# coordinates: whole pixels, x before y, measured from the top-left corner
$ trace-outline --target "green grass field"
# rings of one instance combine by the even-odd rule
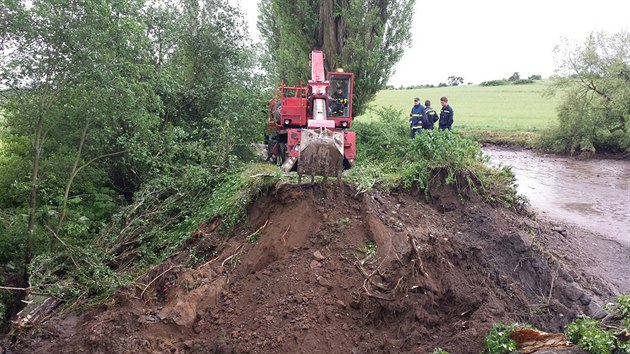
[[[550,98],[541,96],[544,90],[551,82],[543,80],[533,84],[484,87],[476,85],[405,90],[385,90],[378,93],[374,102],[371,103],[371,107],[392,107],[403,111],[406,117],[411,109],[414,97],[419,96],[422,102],[426,99],[431,99],[433,107],[439,112],[441,108],[439,98],[446,95],[455,113],[453,129],[461,131],[482,131],[535,132],[543,130],[551,126],[556,120],[556,108],[560,102],[560,98],[556,96]],[[369,112],[356,118],[359,120],[368,120],[377,119],[373,112]]]

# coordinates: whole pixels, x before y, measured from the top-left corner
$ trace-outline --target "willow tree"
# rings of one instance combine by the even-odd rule
[[[262,0],[259,6],[260,10],[258,24],[265,46],[268,61],[267,68],[275,81],[283,80],[290,84],[308,80],[310,75],[308,55],[312,49],[322,49],[326,55],[325,69],[329,71],[339,68],[355,73],[354,114],[358,115],[364,112],[367,103],[372,100],[377,92],[385,86],[393,71],[393,66],[401,57],[405,49],[410,43],[410,31],[415,0]]]
[[[601,151],[630,151],[630,32],[622,31],[614,34],[598,32],[590,34],[582,44],[573,44],[567,41],[556,47],[556,53],[560,60],[560,65],[557,69],[553,78],[553,83],[548,93],[558,93],[564,96],[558,110],[558,126],[543,135],[542,144],[551,149],[574,153]]]

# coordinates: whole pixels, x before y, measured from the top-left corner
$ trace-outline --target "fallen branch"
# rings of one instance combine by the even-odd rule
[[[417,244],[415,239],[410,235],[408,235],[408,238],[411,248],[416,260],[418,261],[418,269],[420,273],[426,277],[428,277],[428,275],[424,269],[422,260],[419,251],[418,252],[419,247]]]
[[[170,267],[166,270],[161,273],[147,284],[141,293],[140,298],[142,298],[145,292],[149,287],[152,284],[158,279],[165,274],[173,269],[181,267],[181,265],[176,265],[178,266],[172,266]]]
[[[221,266],[222,268],[225,264],[227,262],[239,254],[239,250],[244,246],[244,242],[243,244],[239,245],[233,254],[225,259],[221,264]]]
[[[550,303],[551,298],[554,287],[554,282],[558,275],[558,271],[556,271],[552,276],[549,293],[548,296],[547,301],[547,305],[551,304]]]
[[[389,287],[386,285],[379,282],[376,282],[372,280],[372,276],[376,273],[374,271],[372,274],[368,274],[359,263],[355,262],[355,266],[360,272],[364,277],[364,279],[368,281],[375,287],[385,291],[389,291]]]
[[[392,301],[395,299],[391,296],[386,296],[376,293],[372,293],[368,290],[367,286],[369,279],[365,279],[364,282],[363,287],[365,291],[368,296],[372,297],[386,301]]]
[[[281,238],[282,238],[283,242],[283,246],[286,246],[286,241],[285,236],[288,232],[290,228],[290,225],[289,225],[286,230],[283,234]]]
[[[0,289],[3,290],[12,290],[23,291],[27,291],[33,288],[30,287],[28,288],[12,287],[4,286],[0,286]]]
[[[249,240],[249,238],[254,236],[256,235],[263,229],[267,226],[269,219],[267,219],[265,223],[259,228],[256,231],[249,235],[244,239]]]

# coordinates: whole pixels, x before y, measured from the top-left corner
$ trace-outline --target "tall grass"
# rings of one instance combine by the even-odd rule
[[[423,103],[425,99],[431,99],[433,108],[440,110],[440,97],[447,96],[455,113],[453,129],[458,130],[515,131],[535,132],[549,129],[556,120],[556,108],[560,102],[560,97],[543,97],[543,91],[551,82],[544,80],[533,84],[521,85],[508,85],[485,87],[473,85],[450,87],[425,88],[405,90],[384,90],[378,93],[375,100],[371,105],[372,109],[391,106],[397,110],[402,110],[406,115],[410,111],[414,97],[420,97]],[[369,121],[378,120],[378,113],[369,109],[367,114],[357,117],[357,121]]]
[[[385,187],[400,186],[406,189],[419,188],[428,196],[432,193],[431,189],[445,185],[453,185],[460,196],[476,194],[491,203],[499,203],[509,208],[519,210],[523,203],[513,187],[514,177],[509,169],[494,169],[489,167],[478,143],[470,139],[448,131],[424,131],[413,140],[409,138],[409,128],[406,118],[400,118],[403,112],[388,108],[377,110],[379,119],[368,122],[357,121],[354,127],[357,132],[357,162],[354,168],[347,173],[349,179],[355,181],[360,191],[365,191],[377,186]]]

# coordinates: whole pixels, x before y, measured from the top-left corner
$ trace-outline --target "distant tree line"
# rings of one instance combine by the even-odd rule
[[[479,84],[481,86],[495,86],[515,84],[514,85],[530,84],[542,79],[541,75],[532,75],[525,79],[520,79],[520,73],[516,72],[507,79],[504,79],[485,81]],[[453,75],[448,77],[446,83],[442,82],[437,85],[429,84],[412,85],[406,86],[402,85],[397,87],[390,85],[386,86],[387,89],[394,90],[399,89],[401,90],[427,88],[441,87],[458,86],[464,84],[464,77]],[[472,83],[468,83],[468,85],[472,85]]]
[[[491,86],[512,85],[516,85],[531,84],[538,80],[542,79],[541,75],[532,75],[525,79],[521,79],[519,72],[515,72],[507,79],[502,79],[486,81],[481,82],[479,86]]]

